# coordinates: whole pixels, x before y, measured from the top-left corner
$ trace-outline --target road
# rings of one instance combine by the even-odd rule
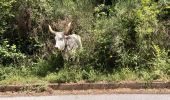
[[[170,94],[101,94],[99,95],[67,95],[51,96],[38,96],[30,97],[32,96],[22,97],[0,97],[0,100],[170,100]]]

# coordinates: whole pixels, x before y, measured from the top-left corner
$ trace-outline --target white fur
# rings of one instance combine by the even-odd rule
[[[53,31],[50,25],[49,24],[49,29],[51,33],[55,34],[55,40],[56,42],[55,47],[59,49],[62,53],[63,58],[66,60],[68,60],[73,57],[78,49],[82,48],[81,38],[80,36],[75,34],[69,35],[64,35],[64,32],[59,32]],[[68,27],[70,24],[69,22],[69,24]]]

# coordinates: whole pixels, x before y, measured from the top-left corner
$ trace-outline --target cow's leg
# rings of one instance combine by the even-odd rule
[[[69,60],[69,56],[65,53],[67,52],[62,52],[62,56],[64,60],[68,61]]]
[[[63,58],[67,61],[71,61],[72,63],[72,57],[70,53],[71,52],[66,51],[64,52],[63,53]]]
[[[79,52],[77,50],[73,50],[72,53],[71,58],[73,63],[75,64],[79,64]]]

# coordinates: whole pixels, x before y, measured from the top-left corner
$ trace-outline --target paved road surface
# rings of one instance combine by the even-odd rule
[[[170,94],[162,94],[158,95],[154,94],[109,94],[111,95],[107,94],[108,95],[101,94],[103,95],[67,95],[51,96],[43,96],[27,97],[0,97],[0,100],[170,100]]]

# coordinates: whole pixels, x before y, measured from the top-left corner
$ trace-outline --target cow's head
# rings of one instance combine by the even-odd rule
[[[63,32],[57,32],[53,30],[52,29],[50,25],[49,24],[49,28],[50,32],[54,34],[55,36],[55,40],[56,42],[55,47],[62,51],[63,50],[65,49],[66,41],[67,36],[66,36],[69,30],[70,30],[71,22],[70,22],[67,27],[65,31]]]

